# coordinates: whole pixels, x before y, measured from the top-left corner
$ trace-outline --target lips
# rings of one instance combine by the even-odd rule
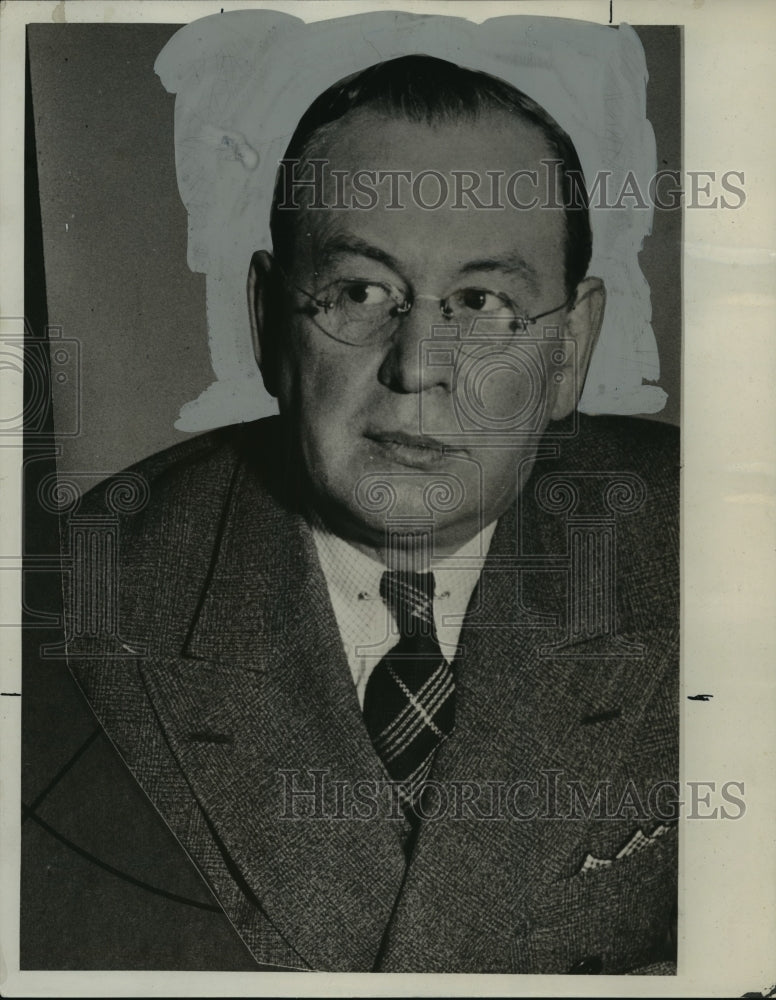
[[[424,450],[433,450],[440,451],[445,450],[448,446],[444,441],[425,435],[416,435],[398,431],[377,431],[366,433],[366,437],[382,444],[392,444]]]
[[[431,436],[412,434],[401,431],[367,431],[365,437],[369,440],[376,443],[384,454],[402,464],[420,467],[436,464],[448,457],[464,454],[464,449],[451,447],[450,443]]]

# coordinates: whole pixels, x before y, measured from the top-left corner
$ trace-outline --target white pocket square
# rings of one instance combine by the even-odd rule
[[[648,836],[640,828],[612,859],[597,858],[590,854],[587,855],[579,873],[609,867],[618,861],[648,848],[673,828],[661,824]]]

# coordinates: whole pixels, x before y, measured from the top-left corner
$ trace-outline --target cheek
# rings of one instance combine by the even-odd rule
[[[289,332],[287,347],[280,362],[279,401],[281,412],[292,413],[300,425],[307,428],[307,433],[323,433],[334,425],[344,432],[367,394],[369,366],[366,359],[355,354],[352,349],[325,338],[296,329]]]
[[[483,345],[461,356],[456,371],[455,398],[456,408],[468,429],[498,433],[539,431],[546,424],[548,381],[542,354],[537,346],[529,342],[506,352],[502,345]]]

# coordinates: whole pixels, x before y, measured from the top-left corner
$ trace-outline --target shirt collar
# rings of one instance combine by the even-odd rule
[[[379,589],[381,577],[387,568],[383,562],[366,554],[328,529],[317,515],[311,517],[311,526],[319,557],[329,589],[342,600],[351,601],[380,598]],[[463,614],[482,570],[496,525],[494,520],[451,555],[433,558],[429,568],[435,576],[435,602],[444,602],[451,612]]]

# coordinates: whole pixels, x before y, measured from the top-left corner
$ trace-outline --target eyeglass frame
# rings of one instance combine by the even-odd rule
[[[452,319],[454,312],[446,310],[449,299],[462,289],[458,289],[442,299],[434,295],[417,293],[410,298],[404,293],[402,305],[394,306],[395,311],[389,319],[408,315],[417,300],[436,300],[445,319]],[[538,321],[569,306],[574,299],[577,290],[573,290],[561,305],[531,316],[526,316],[515,313],[514,320],[519,325],[516,331],[525,332]],[[284,283],[304,295],[320,309],[326,313],[335,307],[335,303],[323,300],[290,280],[283,267],[275,259],[274,264],[283,277]],[[319,323],[314,323],[324,334],[337,342],[356,347],[366,347],[378,342],[378,337],[362,342],[348,341],[336,336],[323,328]],[[364,284],[382,284],[400,293],[400,288],[391,282],[383,281],[372,282],[361,279],[349,279],[355,281],[360,281]],[[492,291],[491,294],[503,296],[511,306],[516,306],[509,297],[503,293]],[[375,328],[375,334],[388,324],[388,320],[380,326]],[[308,317],[314,321],[314,317]]]

